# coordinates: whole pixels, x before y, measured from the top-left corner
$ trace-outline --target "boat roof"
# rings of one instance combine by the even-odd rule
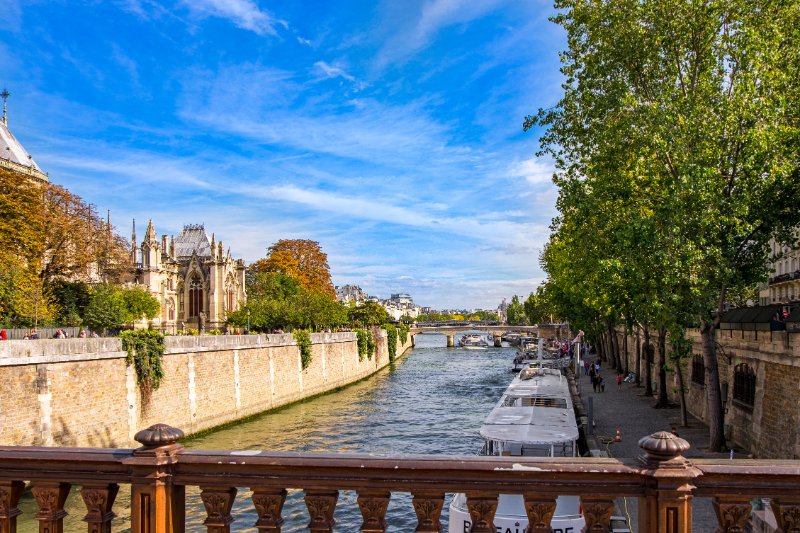
[[[483,439],[489,440],[527,444],[552,444],[572,441],[578,439],[578,430],[567,380],[557,370],[540,368],[529,368],[522,371],[509,386],[498,403],[488,416],[481,427],[480,434]]]

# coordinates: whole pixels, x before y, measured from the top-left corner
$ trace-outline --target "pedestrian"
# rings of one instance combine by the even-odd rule
[[[79,334],[79,338],[85,338],[87,337],[86,330],[81,329]]]
[[[623,379],[623,376],[620,372],[617,376],[617,378],[618,392],[619,390],[620,392]]]
[[[584,371],[585,375],[589,376],[590,363],[587,359],[585,362],[584,360]]]
[[[0,340],[4,341],[7,340],[7,334],[5,329],[1,329],[3,330],[0,330]]]
[[[605,385],[604,380],[602,377],[599,377],[598,379],[600,390],[600,392],[604,392]]]
[[[181,334],[183,334],[185,330],[185,323],[182,321],[181,320],[180,325]]]

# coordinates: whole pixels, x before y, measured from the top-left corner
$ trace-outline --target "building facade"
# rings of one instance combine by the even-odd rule
[[[759,286],[759,301],[760,305],[782,304],[786,305],[800,303],[800,248],[783,246],[772,240],[770,244],[773,270],[769,276],[768,282]]]
[[[7,97],[11,95],[4,89],[0,96],[3,100],[3,111],[0,120],[0,167],[25,176],[34,181],[40,183],[47,183],[49,180],[48,175],[41,170],[31,156],[24,148],[9,130],[6,106]]]
[[[170,332],[180,331],[182,323],[186,328],[209,330],[224,328],[227,314],[240,308],[246,301],[244,260],[231,257],[230,250],[224,251],[223,242],[216,240],[213,233],[209,241],[203,225],[185,225],[179,235],[158,238],[151,220],[141,243],[137,248],[135,221],[133,226],[131,256],[135,268],[132,283],[141,285],[159,301],[161,308],[159,317],[153,321],[153,327]]]

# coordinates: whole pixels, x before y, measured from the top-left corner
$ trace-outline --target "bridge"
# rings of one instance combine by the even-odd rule
[[[531,326],[515,326],[496,322],[480,321],[444,321],[446,322],[416,323],[410,330],[412,337],[418,334],[438,334],[447,336],[447,347],[455,347],[455,335],[467,331],[480,331],[490,333],[495,337],[495,346],[499,346],[499,337],[506,333],[511,332],[527,333],[546,338],[553,336],[559,337],[569,333],[569,324],[543,324]]]

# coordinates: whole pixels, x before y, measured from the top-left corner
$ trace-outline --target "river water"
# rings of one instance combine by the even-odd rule
[[[204,449],[320,452],[358,452],[392,454],[477,454],[482,444],[477,430],[513,377],[510,369],[514,348],[489,348],[485,350],[467,350],[445,347],[446,337],[439,335],[417,335],[415,348],[393,365],[358,383],[341,390],[264,414],[240,424],[194,438],[183,443],[187,448]],[[412,532],[417,522],[409,494],[393,493],[387,516],[391,532]],[[337,532],[359,531],[361,519],[354,492],[341,491],[335,514]],[[304,531],[309,519],[300,490],[290,490],[283,511],[285,533]],[[248,489],[240,488],[234,505],[232,530],[252,530],[257,518]],[[187,487],[187,531],[204,531],[205,512],[197,488]],[[80,519],[86,511],[74,487],[67,508],[71,515],[65,521],[66,531],[86,531]],[[114,523],[114,531],[125,531],[129,525],[129,487],[122,487],[114,511],[121,516]],[[28,495],[21,506],[25,512],[20,531],[35,531],[36,522],[30,518],[36,509]],[[446,525],[448,500],[441,516]]]

